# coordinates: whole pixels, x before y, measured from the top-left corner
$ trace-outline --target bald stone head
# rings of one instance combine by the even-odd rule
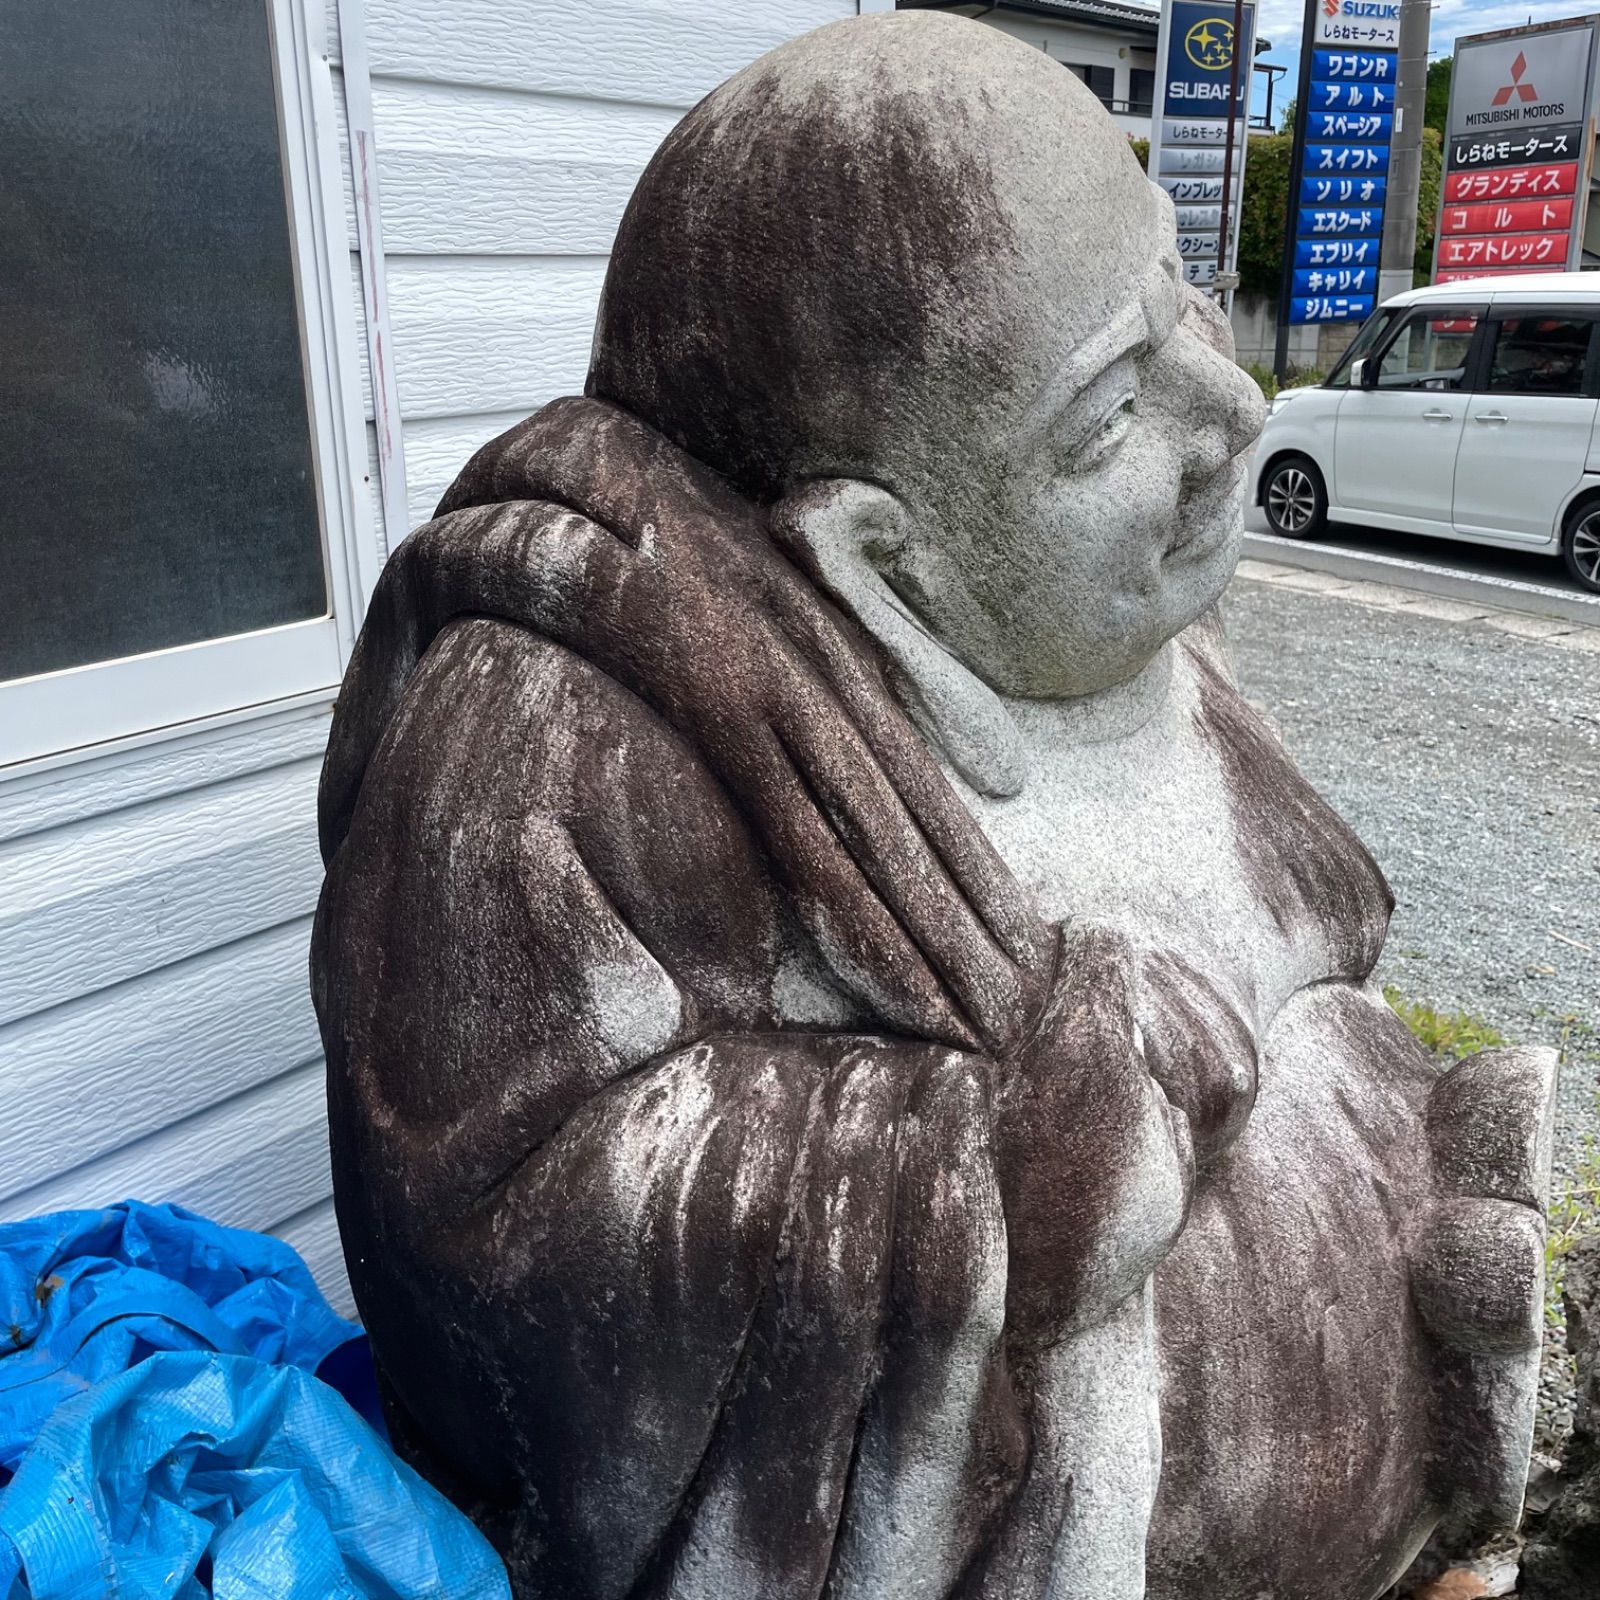
[[[776,49],[708,95],[670,134],[642,177],[619,230],[597,322],[588,392],[621,403],[758,499],[798,508],[785,519],[800,554],[849,610],[884,597],[997,692],[1047,698],[1086,693],[1126,679],[1221,590],[1236,554],[1238,478],[1218,479],[1260,425],[1260,399],[1221,348],[1229,343],[1180,286],[1170,205],[1145,178],[1123,134],[1081,82],[1050,57],[982,24],[934,13],[908,11],[833,24]],[[1190,508],[1206,517],[1204,528],[1179,526]]]
[[[908,13],[830,25],[778,48],[707,96],[672,132],[643,176],[618,234],[597,329],[589,391],[624,403],[753,494],[773,499],[802,477],[864,473],[903,452],[910,464],[931,443],[929,407],[941,421],[996,388],[1042,382],[1045,350],[1102,323],[1152,253],[1164,221],[1125,138],[1074,74],[996,30],[941,15]]]

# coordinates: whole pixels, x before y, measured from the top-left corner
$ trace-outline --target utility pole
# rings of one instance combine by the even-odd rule
[[[1402,0],[1397,71],[1394,135],[1391,150],[1377,292],[1378,302],[1412,288],[1425,107],[1431,6],[1428,0]]]
[[[1278,304],[1273,369],[1276,380],[1281,384],[1286,377],[1291,304],[1301,186],[1304,173],[1304,132],[1310,110],[1310,93],[1318,0],[1305,0],[1297,92],[1295,102],[1295,120],[1292,127],[1293,145],[1286,209],[1283,257]]]

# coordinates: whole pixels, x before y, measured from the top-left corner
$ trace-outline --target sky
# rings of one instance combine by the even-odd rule
[[[1595,7],[1592,0],[1520,0],[1516,4],[1498,0],[1438,0],[1432,7],[1430,38],[1430,59],[1451,56],[1457,36],[1523,25],[1528,21],[1543,22],[1591,14]],[[1274,96],[1273,121],[1278,124],[1284,103],[1293,96],[1297,84],[1300,40],[1303,27],[1304,0],[1259,0],[1258,36],[1272,41],[1273,48],[1259,60],[1288,67],[1288,74],[1280,79]],[[1252,106],[1253,113],[1260,114],[1265,110],[1264,88],[1258,80]]]

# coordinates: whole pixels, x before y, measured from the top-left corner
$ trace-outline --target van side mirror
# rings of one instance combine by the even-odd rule
[[[1350,379],[1352,387],[1365,389],[1371,387],[1367,380],[1367,372],[1369,364],[1366,358],[1358,358],[1352,362]]]

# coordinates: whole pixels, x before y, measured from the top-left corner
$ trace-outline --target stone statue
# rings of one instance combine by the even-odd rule
[[[1553,1059],[1544,1051],[1495,1051],[1440,1075],[1371,986],[1392,899],[1371,856],[1302,779],[1234,685],[1213,610],[1237,560],[1243,463],[1263,412],[1218,311],[1183,284],[1169,205],[1085,87],[1042,54],[965,20],[909,12],[833,25],[776,50],[708,96],[668,137],[632,197],[609,268],[585,397],[557,401],[481,450],[382,576],[341,695],[321,791],[326,875],[312,964],[329,1070],[335,1187],[347,1258],[401,1448],[489,1531],[523,1600],[830,1599],[1369,1600],[1443,1518],[1487,1525],[1516,1518],[1533,1420]]]

